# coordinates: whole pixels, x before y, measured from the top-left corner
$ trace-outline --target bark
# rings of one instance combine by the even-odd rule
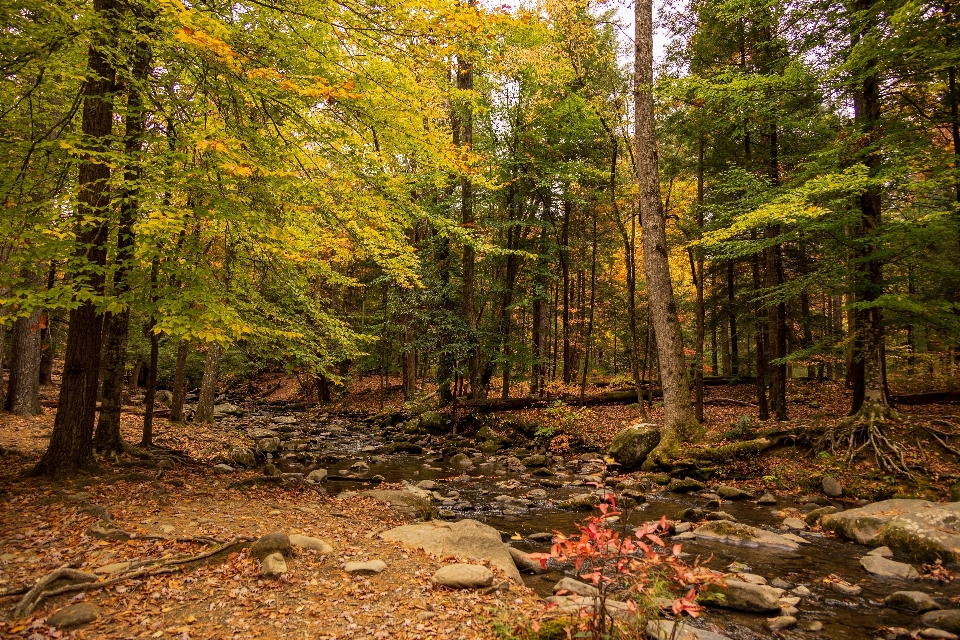
[[[579,397],[582,405],[585,394],[586,383],[590,360],[591,343],[594,326],[595,304],[596,274],[597,250],[597,214],[595,209],[593,213],[592,234],[591,265],[590,282],[589,314],[585,342],[585,351]]]
[[[735,266],[733,260],[731,259],[727,261],[727,309],[729,329],[730,351],[730,374],[736,376],[739,372],[739,361],[737,324],[735,300]]]
[[[5,357],[6,337],[6,326],[0,323],[0,407],[6,407],[6,401],[5,397],[6,391],[6,386],[4,383],[4,369],[5,365],[4,361]],[[2,307],[0,307],[0,313],[4,312],[3,311]]]
[[[189,343],[185,340],[181,340],[178,345],[174,377],[173,383],[170,422],[182,423],[184,420],[183,412],[186,393],[186,362],[188,353]]]
[[[775,305],[767,307],[769,336],[768,347],[770,361],[777,360],[781,362],[768,364],[771,373],[770,400],[777,420],[783,421],[787,420],[786,392],[787,364],[781,360],[786,357],[786,306],[784,301],[780,300]],[[765,250],[766,263],[765,267],[766,285],[769,291],[778,290],[783,285],[783,270],[782,247],[778,242]],[[778,141],[778,130],[775,124],[770,133],[770,156],[769,177],[772,188],[779,186]],[[780,234],[780,225],[770,225],[766,231],[766,238],[777,238]]]
[[[756,321],[755,338],[756,372],[756,384],[758,403],[758,415],[760,420],[766,420],[770,418],[766,392],[767,374],[766,342],[767,330],[767,315],[759,298],[761,285],[759,266],[759,259],[755,254],[751,261],[751,267],[755,299],[754,308]],[[751,239],[756,239],[756,233],[751,231]]]
[[[13,326],[12,337],[10,370],[8,391],[6,397],[6,409],[21,417],[33,417],[42,414],[39,399],[39,373],[41,353],[40,330],[42,310],[36,309],[27,316],[18,318]]]
[[[200,393],[194,418],[196,422],[208,424],[213,423],[213,413],[219,364],[222,349],[219,343],[214,342],[208,346],[205,361]]]
[[[48,313],[41,325],[40,339],[41,343],[41,355],[39,371],[39,381],[41,386],[52,386],[53,382],[52,378],[53,366],[55,358],[55,345],[53,329],[53,320]],[[57,264],[57,260],[52,260],[48,271],[47,286],[47,291],[51,290],[56,283]]]
[[[108,164],[94,160],[94,154],[102,152],[112,131],[113,113],[112,95],[115,83],[115,74],[107,51],[112,44],[117,19],[115,0],[94,0],[94,10],[104,23],[97,31],[88,53],[88,72],[83,91],[84,99],[81,126],[82,136],[81,147],[88,151],[80,163],[78,174],[79,191],[76,208],[76,256],[91,267],[84,275],[86,287],[95,295],[102,294],[103,282],[101,270],[106,260],[106,245],[108,233],[110,168]],[[92,441],[95,420],[99,364],[102,342],[102,315],[98,313],[95,300],[88,298],[70,312],[63,376],[53,431],[47,452],[32,472],[37,475],[57,476],[74,474],[94,463]]]
[[[677,456],[680,440],[694,437],[699,429],[691,401],[680,328],[670,275],[663,209],[660,192],[654,119],[653,76],[653,39],[652,0],[638,0],[635,4],[635,83],[634,88],[637,173],[644,259],[650,314],[656,337],[660,377],[664,395],[664,421],[660,443],[647,459],[646,465]]]
[[[572,364],[572,353],[570,335],[570,311],[571,301],[569,265],[569,227],[572,210],[569,200],[565,200],[563,204],[564,217],[560,240],[561,248],[560,258],[562,275],[563,291],[562,327],[563,335],[563,384],[570,384],[573,375]]]
[[[152,446],[154,409],[155,407],[157,374],[159,355],[159,334],[155,330],[157,321],[156,316],[152,314],[149,322],[148,331],[150,343],[150,366],[147,383],[145,402],[145,411],[140,446],[148,448]],[[153,291],[151,295],[152,304],[155,306],[157,302],[156,286],[159,267],[159,258],[155,257],[152,263],[150,283]]]
[[[531,395],[542,395],[545,389],[547,369],[549,322],[548,310],[549,298],[548,266],[546,226],[542,226],[541,231],[538,255],[534,276],[534,288],[532,328],[532,350],[533,360],[531,380]],[[550,199],[546,196],[543,203],[545,218],[549,218]]]
[[[704,260],[702,250],[698,249],[690,252],[692,274],[694,281],[696,293],[696,349],[694,368],[694,390],[696,419],[702,423],[704,419],[703,403],[704,397],[703,377],[704,355],[705,318],[704,297]],[[702,233],[704,222],[703,206],[704,190],[704,177],[703,173],[704,153],[704,139],[702,133],[698,139],[697,190],[697,211],[696,216],[698,228],[698,233]],[[695,253],[697,260],[692,259]]]

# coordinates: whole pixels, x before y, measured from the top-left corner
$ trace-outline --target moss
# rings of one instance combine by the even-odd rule
[[[573,627],[577,624],[575,620],[571,619],[556,619],[543,622],[540,629],[533,637],[536,640],[565,640],[568,638],[567,629]]]
[[[956,562],[958,558],[956,554],[948,552],[940,545],[928,539],[897,529],[884,531],[878,538],[879,543],[887,546],[894,551],[910,557],[920,562],[931,563],[940,560],[944,562]]]
[[[716,525],[711,525],[707,531],[711,531],[719,535],[733,537],[746,540],[753,538],[754,532],[751,527],[730,522],[720,521]]]

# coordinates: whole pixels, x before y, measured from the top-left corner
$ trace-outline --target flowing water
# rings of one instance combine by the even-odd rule
[[[532,534],[557,531],[573,534],[586,513],[558,509],[555,502],[592,489],[578,484],[575,476],[581,463],[568,465],[563,486],[547,487],[527,472],[512,472],[486,457],[476,456],[472,468],[452,465],[428,444],[423,454],[377,454],[375,450],[385,444],[384,434],[370,425],[334,419],[317,423],[302,422],[281,434],[281,439],[306,438],[318,461],[308,461],[312,453],[283,453],[276,462],[282,471],[304,472],[323,466],[332,475],[356,475],[358,480],[330,480],[326,486],[329,494],[372,488],[365,480],[379,475],[388,483],[436,480],[436,491],[451,498],[437,506],[452,511],[456,518],[474,518],[503,531],[505,538],[520,533],[522,540],[510,542],[523,551],[548,551],[549,541],[537,542],[528,538]],[[921,628],[919,615],[883,607],[882,598],[898,590],[919,590],[931,594],[945,609],[958,606],[949,599],[960,599],[960,581],[945,584],[928,580],[913,582],[880,579],[865,573],[858,561],[870,548],[810,531],[799,534],[811,543],[794,552],[766,547],[751,547],[695,540],[683,541],[683,552],[706,559],[708,567],[722,571],[734,561],[747,566],[749,571],[773,581],[776,577],[793,585],[805,585],[813,592],[798,603],[798,621],[821,621],[823,630],[809,633],[796,628],[776,633],[782,637],[857,639],[885,637],[877,631],[885,627]],[[775,636],[765,628],[766,615],[711,608],[704,617],[705,625],[730,637],[747,640]],[[676,515],[682,508],[706,506],[707,498],[661,491],[646,494],[646,501],[631,512],[629,525]],[[777,532],[782,519],[777,509],[799,506],[783,498],[778,505],[761,505],[746,501],[724,502],[721,508],[740,522]],[[538,575],[524,575],[526,584],[543,595],[550,595],[552,587],[565,574],[557,569]],[[823,580],[831,574],[863,587],[862,595],[847,598],[832,590]],[[364,462],[371,468],[361,472],[349,471],[354,462]],[[257,418],[258,425],[274,428],[267,415]],[[533,489],[544,489],[546,497],[526,497]],[[497,501],[497,496],[510,496],[522,503]],[[471,443],[462,440],[459,444],[469,455]],[[556,477],[546,483],[560,485]],[[836,501],[838,508],[851,505]]]

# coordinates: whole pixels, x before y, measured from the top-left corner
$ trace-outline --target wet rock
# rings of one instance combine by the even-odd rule
[[[791,529],[803,530],[807,528],[806,522],[797,518],[789,517],[784,519],[782,524]]]
[[[100,616],[101,608],[89,603],[78,603],[66,607],[58,611],[46,619],[46,624],[57,629],[69,629],[81,626],[94,621]]]
[[[940,605],[928,594],[920,591],[897,591],[887,596],[884,600],[884,604],[888,607],[921,613],[941,609]]]
[[[472,467],[473,463],[469,456],[465,453],[460,452],[456,454],[450,458],[450,463],[456,466],[465,467]]]
[[[753,584],[760,585],[766,585],[768,581],[764,577],[756,574],[750,573],[740,573],[738,576],[740,580]]]
[[[234,447],[229,452],[229,456],[232,461],[241,466],[249,468],[256,466],[256,457],[253,451],[246,447]]]
[[[510,554],[518,570],[533,574],[539,574],[545,571],[539,560],[535,560],[525,553],[512,547],[507,547]]]
[[[923,624],[928,626],[933,627],[954,633],[960,633],[960,609],[946,609],[948,610],[932,611],[924,614],[921,619]]]
[[[255,558],[261,561],[269,555],[276,553],[280,553],[288,558],[292,554],[291,543],[290,539],[287,534],[280,532],[272,532],[263,536],[254,543],[250,549],[250,555]]]
[[[892,499],[829,515],[821,519],[821,525],[825,530],[837,532],[854,541],[871,546],[885,545],[918,561],[931,562],[939,559],[949,563],[960,560],[960,509],[960,503],[934,503],[924,500]]]
[[[809,541],[795,534],[791,533],[784,533],[780,535],[786,539],[796,543],[800,545],[807,545],[811,544]]]
[[[806,514],[805,520],[806,524],[813,526],[824,516],[839,512],[837,508],[831,505],[832,506],[820,507],[812,510]]]
[[[368,574],[375,574],[384,571],[387,567],[386,563],[380,559],[370,560],[371,561],[360,562],[356,561],[348,562],[344,565],[344,569],[347,573]]]
[[[682,523],[688,523],[699,522],[705,519],[707,512],[705,509],[697,508],[687,508],[680,511],[674,518]]]
[[[959,636],[957,634],[934,628],[926,628],[928,629],[923,629],[917,632],[917,635],[925,640],[958,640]]]
[[[458,517],[456,512],[449,509],[441,509],[436,513],[441,519],[446,520],[453,520]]]
[[[291,546],[301,549],[315,551],[324,554],[331,553],[333,550],[332,546],[322,539],[295,534],[288,535]]]
[[[812,594],[809,588],[803,585],[799,585],[790,591],[796,596],[803,597],[808,597]],[[779,586],[774,584],[773,586]]]
[[[420,549],[442,557],[451,556],[488,560],[518,584],[522,583],[521,576],[507,547],[502,541],[501,534],[494,528],[474,520],[465,519],[458,522],[438,522],[434,521],[401,526],[381,533],[380,537],[385,540]]]
[[[732,609],[741,611],[756,612],[780,611],[781,606],[778,597],[778,591],[771,586],[753,584],[738,580],[726,580],[725,585],[712,585],[707,592],[700,597],[700,601],[708,605]]]
[[[791,615],[781,615],[767,621],[766,625],[769,630],[774,631],[779,631],[790,628],[797,625],[797,618]]]
[[[269,477],[276,477],[281,475],[281,471],[272,463],[267,462],[263,467],[262,470],[263,475]]]
[[[824,627],[822,622],[814,620],[806,620],[798,622],[798,628],[804,631],[809,632],[817,632],[822,631]]]
[[[263,453],[276,453],[280,448],[280,442],[279,438],[273,437],[264,438],[257,441],[256,446],[257,450]]]
[[[711,521],[723,521],[736,522],[736,518],[732,515],[726,512],[722,511],[708,511],[706,514],[706,520]]]
[[[431,491],[434,490],[438,487],[438,483],[432,480],[420,480],[416,485],[418,488]]]
[[[431,578],[431,582],[436,585],[460,589],[467,589],[488,587],[493,583],[494,577],[493,573],[485,566],[459,563],[447,565],[438,570]]]
[[[721,486],[716,489],[716,494],[721,498],[727,500],[746,500],[753,499],[754,496],[748,492],[735,487],[721,485]]]
[[[628,470],[639,468],[660,441],[660,429],[656,424],[642,423],[637,423],[622,430],[615,436],[608,449],[607,454],[620,464],[622,470]]]
[[[772,493],[766,492],[759,498],[758,503],[761,504],[773,504],[773,505],[777,504],[777,499]]]
[[[688,623],[681,621],[657,620],[649,620],[645,628],[645,635],[650,640],[730,640],[728,637],[714,632],[694,627]]]
[[[427,411],[420,415],[419,420],[419,426],[427,431],[436,432],[445,432],[449,429],[450,421],[448,417],[438,412],[432,411]]]
[[[884,558],[892,558],[894,554],[890,548],[885,546],[875,548],[866,554],[868,556],[878,556]]]
[[[600,503],[600,499],[597,495],[590,493],[585,493],[572,496],[559,502],[557,506],[562,509],[577,510],[587,510],[591,509],[596,505]]]
[[[675,525],[674,525],[673,529],[674,533],[678,534],[687,532],[692,529],[692,522],[681,522]]]
[[[724,520],[719,521],[709,522],[696,529],[694,533],[698,539],[735,544],[753,547],[764,546],[792,551],[798,550],[799,544],[780,535],[747,525]]]
[[[267,578],[272,578],[286,573],[288,570],[283,554],[276,552],[266,556],[261,560],[260,571],[260,575]]]
[[[842,486],[837,479],[831,476],[824,476],[821,482],[822,489],[825,495],[831,498],[838,498],[842,497],[844,491]]]
[[[525,467],[534,468],[546,467],[551,464],[551,460],[545,455],[541,455],[533,455],[523,458],[521,462]]]
[[[596,587],[574,579],[573,578],[565,577],[555,584],[552,592],[556,594],[563,591],[586,597],[592,597],[596,596],[600,593]]]
[[[547,498],[547,492],[543,489],[534,489],[529,491],[527,495],[530,499],[541,500]]]
[[[686,531],[677,534],[673,536],[673,540],[678,541],[695,540],[697,536],[694,532],[690,531]]]
[[[822,506],[815,502],[807,502],[802,504],[800,508],[801,513],[808,514],[818,509]]]
[[[234,468],[226,464],[221,463],[213,466],[213,470],[215,474],[219,475],[230,474],[236,470]]]
[[[370,470],[370,466],[366,463],[362,461],[357,461],[350,466],[350,470],[354,472],[364,472]]]
[[[919,574],[915,568],[908,564],[891,560],[884,557],[867,555],[861,558],[860,564],[866,571],[874,575],[884,578],[890,578],[908,580],[916,580],[920,578]]]
[[[862,592],[862,587],[858,585],[853,585],[843,581],[830,582],[830,588],[834,591],[842,595],[850,597],[860,595]]]
[[[306,479],[309,483],[319,484],[323,483],[327,481],[328,474],[327,469],[316,469],[307,474]]]
[[[778,577],[769,581],[769,584],[774,587],[780,589],[789,589],[793,587],[793,584],[784,580]]]
[[[701,491],[706,487],[703,483],[697,480],[691,478],[687,478],[682,480],[678,479],[672,480],[667,486],[667,491],[675,493],[687,493],[695,491]]]

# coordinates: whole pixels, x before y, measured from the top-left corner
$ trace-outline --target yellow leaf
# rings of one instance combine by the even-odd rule
[[[511,535],[511,540],[520,540],[523,538],[522,537],[519,533],[515,532],[515,533],[512,537]]]

